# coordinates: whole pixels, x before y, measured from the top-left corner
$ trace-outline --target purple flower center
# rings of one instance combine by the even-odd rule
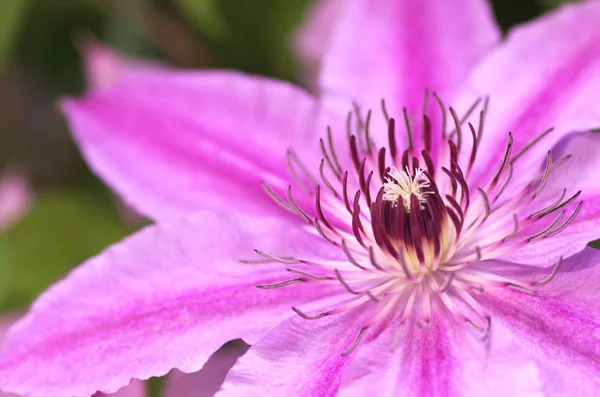
[[[537,286],[551,281],[561,265],[562,257],[545,280],[519,280],[503,276],[489,261],[526,245],[561,232],[573,221],[583,204],[576,203],[579,192],[565,199],[566,191],[556,193],[543,191],[552,171],[568,160],[569,156],[554,161],[549,151],[545,163],[531,180],[513,179],[520,158],[553,129],[547,130],[518,152],[513,154],[513,140],[510,132],[496,168],[486,176],[472,175],[472,169],[478,155],[477,149],[482,138],[488,104],[486,98],[479,113],[478,126],[465,122],[483,101],[476,101],[461,119],[452,108],[446,109],[439,97],[433,94],[442,111],[439,117],[440,132],[434,134],[429,116],[423,111],[418,138],[412,127],[405,108],[403,113],[406,133],[406,149],[398,152],[396,120],[388,116],[384,103],[382,107],[387,129],[387,145],[377,147],[371,135],[371,111],[363,118],[357,106],[348,116],[347,138],[351,168],[345,171],[340,160],[341,148],[335,147],[332,130],[319,142],[322,154],[318,177],[312,174],[293,151],[288,152],[288,164],[295,181],[305,192],[295,198],[289,185],[285,191],[262,184],[266,191],[280,205],[304,218],[308,231],[319,235],[342,252],[346,259],[328,261],[317,258],[278,257],[256,250],[268,260],[283,263],[297,277],[274,284],[258,286],[265,289],[282,287],[295,283],[317,283],[340,286],[350,297],[334,307],[311,315],[293,307],[295,312],[305,319],[316,319],[342,312],[363,305],[372,305],[369,317],[351,350],[355,348],[368,327],[398,323],[426,327],[438,315],[452,314],[480,332],[484,339],[488,336],[492,318],[478,302],[478,296],[493,288],[509,288],[532,294]],[[446,132],[448,113],[453,121],[453,131]]]

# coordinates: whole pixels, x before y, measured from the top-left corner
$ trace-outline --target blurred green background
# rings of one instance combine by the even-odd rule
[[[0,313],[25,308],[41,290],[64,275],[69,269],[142,225],[144,221],[130,216],[104,186],[89,173],[70,138],[56,104],[61,96],[80,93],[84,88],[82,67],[75,43],[84,35],[92,35],[102,42],[133,55],[161,59],[177,66],[203,68],[209,67],[234,68],[296,81],[298,67],[291,48],[291,36],[311,4],[311,0],[1,0],[0,8],[0,167],[20,170],[32,184],[35,198],[31,207],[18,221],[0,233]],[[494,0],[498,21],[505,30],[517,23],[528,20],[559,4],[561,0]]]

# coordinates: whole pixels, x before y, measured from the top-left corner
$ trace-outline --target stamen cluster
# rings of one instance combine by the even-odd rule
[[[398,152],[395,119],[390,117],[382,101],[382,108],[387,126],[387,144],[378,147],[371,136],[371,110],[363,117],[357,105],[347,118],[347,140],[351,169],[342,167],[330,128],[320,143],[322,158],[317,179],[291,149],[288,153],[288,166],[296,184],[305,191],[302,195],[293,197],[291,184],[283,191],[263,183],[264,190],[280,205],[304,219],[307,230],[320,236],[343,253],[345,260],[328,261],[317,258],[276,257],[257,250],[266,260],[283,263],[295,277],[275,284],[258,286],[264,289],[283,287],[295,283],[339,284],[353,298],[340,306],[311,315],[293,307],[296,313],[306,319],[315,319],[349,310],[369,302],[376,302],[376,308],[364,326],[351,350],[357,345],[365,331],[376,324],[407,323],[427,327],[436,313],[451,313],[481,332],[483,339],[490,333],[491,317],[478,302],[478,296],[491,288],[510,288],[533,294],[535,287],[548,282],[554,277],[561,263],[559,259],[550,275],[544,280],[532,282],[512,279],[486,271],[485,261],[561,232],[571,223],[582,207],[580,201],[567,217],[567,212],[579,197],[579,191],[566,199],[566,189],[555,200],[539,199],[552,171],[568,160],[569,155],[555,161],[548,151],[544,169],[526,185],[509,187],[518,161],[531,147],[553,130],[546,131],[517,153],[513,153],[514,142],[510,133],[496,172],[482,185],[469,184],[484,126],[488,103],[486,98],[479,113],[478,128],[466,122],[483,101],[477,100],[460,119],[452,107],[447,109],[439,97],[433,94],[441,111],[440,134],[432,134],[432,123],[424,110],[421,116],[420,139],[416,139],[407,111],[403,111],[407,148]],[[448,113],[453,122],[453,131],[447,132]],[[427,92],[422,109],[428,109]],[[470,137],[470,145],[465,144],[465,135]],[[503,197],[508,190],[512,197]]]

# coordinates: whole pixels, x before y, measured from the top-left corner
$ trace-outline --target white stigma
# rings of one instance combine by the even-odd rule
[[[426,202],[426,196],[432,193],[422,191],[431,185],[424,173],[423,169],[416,168],[414,176],[411,176],[408,167],[403,171],[399,170],[394,167],[389,173],[383,185],[384,191],[383,199],[389,201],[395,202],[398,198],[402,198],[406,211],[410,213],[410,207],[411,195],[415,195],[421,204],[421,209]]]

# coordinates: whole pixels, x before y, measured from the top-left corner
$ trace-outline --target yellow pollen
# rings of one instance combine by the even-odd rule
[[[424,208],[424,204],[426,203],[426,196],[432,193],[430,192],[425,192],[422,190],[430,186],[430,182],[426,177],[423,170],[418,168],[415,171],[414,176],[411,175],[407,167],[403,172],[394,167],[389,173],[383,185],[384,191],[383,199],[389,201],[395,202],[398,198],[402,198],[406,211],[410,213],[410,207],[411,195],[415,195],[421,204],[421,208]]]

